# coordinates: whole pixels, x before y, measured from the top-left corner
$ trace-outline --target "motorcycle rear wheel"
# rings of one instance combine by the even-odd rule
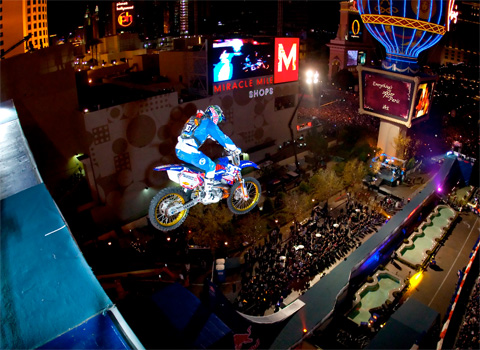
[[[159,191],[152,199],[149,206],[149,213],[148,217],[151,224],[157,229],[163,231],[170,231],[176,229],[184,222],[188,215],[189,209],[186,209],[172,215],[168,215],[167,210],[176,205],[184,205],[187,201],[186,195],[182,188],[171,187],[165,188]]]
[[[235,183],[230,190],[230,195],[227,200],[228,209],[235,214],[241,215],[245,214],[249,212],[257,205],[260,198],[261,192],[261,186],[259,182],[255,178],[251,177],[244,177],[244,185],[248,194],[248,199],[244,200],[242,193],[241,185],[240,181]]]

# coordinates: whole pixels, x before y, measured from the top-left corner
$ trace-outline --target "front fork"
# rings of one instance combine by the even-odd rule
[[[243,197],[243,200],[248,200],[249,196],[247,190],[245,186],[245,182],[244,179],[239,176],[238,179],[238,180],[240,183],[241,192]]]

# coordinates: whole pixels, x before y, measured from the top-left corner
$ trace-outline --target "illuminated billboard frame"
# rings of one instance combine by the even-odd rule
[[[275,38],[275,59],[274,82],[276,84],[281,83],[298,81],[298,77],[299,45],[299,38]]]
[[[413,122],[423,120],[429,113],[437,76],[428,76],[424,77],[416,76],[410,76],[379,69],[356,66],[359,72],[360,102],[359,112],[363,114],[368,114],[395,123],[404,125],[410,128]]]
[[[133,30],[133,24],[135,16],[135,6],[133,1],[124,1],[122,2],[115,2],[114,5],[115,12],[114,13],[114,19],[116,22],[116,31],[119,32],[127,30]]]
[[[356,13],[349,13],[348,20],[348,41],[355,42],[363,42],[363,35],[364,25],[360,16],[358,12]]]
[[[347,50],[347,66],[357,66],[358,64],[358,57],[359,51],[357,50]]]
[[[213,41],[210,53],[210,58],[213,83],[252,78],[260,76],[273,75],[273,41],[262,42],[254,39],[246,39],[236,38],[234,39],[218,39]]]
[[[270,85],[298,81],[299,38],[285,38],[263,37],[261,38],[241,38],[215,39],[208,46],[208,60],[209,90],[211,94],[215,94],[228,91],[244,89],[250,89],[249,94],[251,98],[273,94],[273,89]]]
[[[415,107],[412,112],[412,120],[422,117],[428,114],[431,106],[433,97],[433,93],[435,86],[436,81],[427,81],[419,83],[418,87],[416,91]]]

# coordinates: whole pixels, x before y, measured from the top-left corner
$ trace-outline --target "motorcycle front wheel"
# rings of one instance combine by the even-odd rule
[[[245,189],[249,197],[245,199],[242,192],[241,183],[237,181],[230,190],[230,195],[227,200],[228,209],[235,214],[241,215],[249,212],[257,205],[260,198],[261,192],[261,186],[259,182],[255,178],[251,177],[244,177],[244,183]]]
[[[176,229],[184,222],[188,215],[189,209],[186,209],[172,215],[168,215],[168,210],[179,205],[184,205],[187,201],[186,195],[182,188],[168,187],[170,188],[165,188],[158,192],[152,199],[149,206],[149,220],[156,229],[163,231],[168,231]]]

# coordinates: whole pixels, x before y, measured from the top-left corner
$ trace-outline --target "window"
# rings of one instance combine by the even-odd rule
[[[28,24],[28,31],[31,31],[31,24]]]
[[[35,21],[37,20],[37,16],[35,14],[33,17],[34,22]]]
[[[30,14],[30,8],[27,8],[27,14]]]
[[[37,33],[38,34],[36,30],[34,33],[34,37],[37,37]],[[35,40],[35,42],[36,42],[36,41]]]
[[[27,0],[27,6],[30,6],[30,0]]]
[[[294,107],[295,103],[295,95],[288,95],[286,96],[275,97],[275,110],[276,111],[288,108]]]
[[[29,16],[27,16],[27,22],[31,22],[31,17]]]
[[[38,40],[35,40],[34,42],[36,47],[38,44]]]
[[[34,29],[37,29],[37,25],[38,24],[34,23]]]

